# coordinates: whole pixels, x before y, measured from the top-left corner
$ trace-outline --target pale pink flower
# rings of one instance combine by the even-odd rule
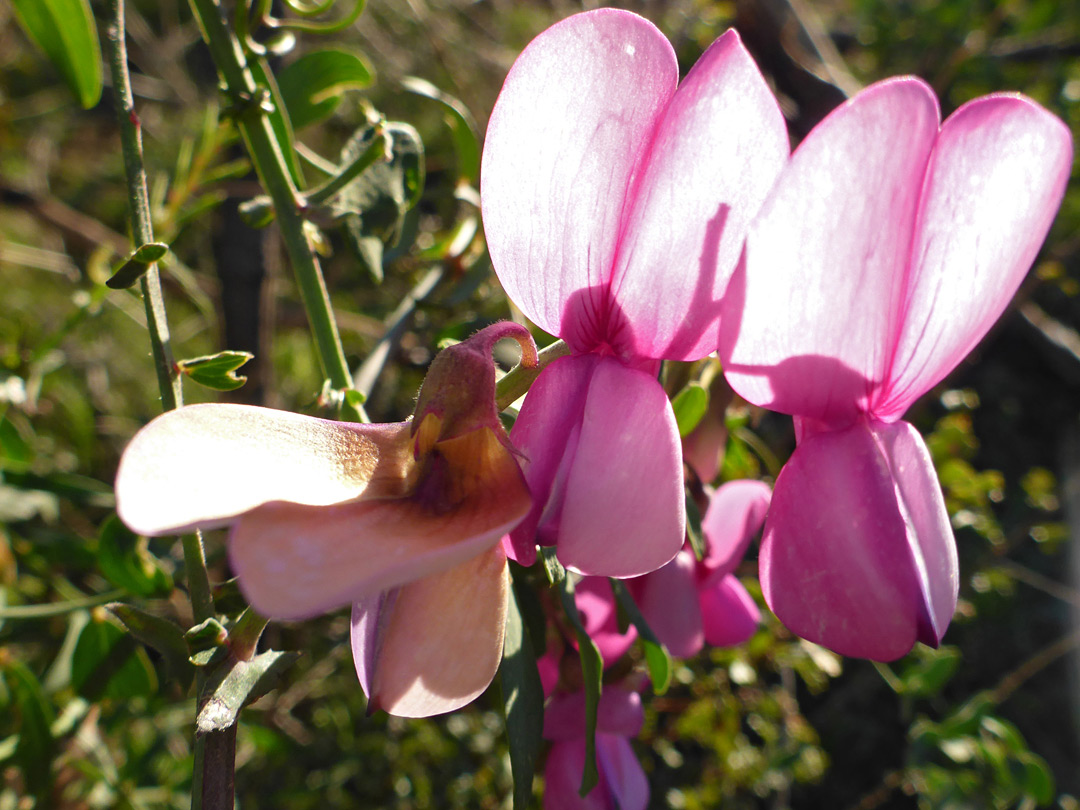
[[[525,473],[536,502],[530,515],[512,535],[514,556],[527,565],[535,559],[535,544],[557,545],[559,557],[570,569],[587,574],[628,577],[652,571],[675,557],[685,536],[682,460],[674,414],[656,376],[660,359],[689,360],[707,356],[717,342],[720,297],[738,260],[747,227],[788,156],[787,136],[776,101],[734,30],[723,34],[706,52],[677,88],[678,68],[671,45],[651,23],[627,11],[601,9],[572,16],[539,35],[515,61],[492,113],[485,142],[481,190],[485,227],[493,265],[508,295],[535,324],[567,341],[573,353],[549,365],[531,388],[511,435],[527,459]]]
[[[934,92],[918,78],[898,78],[872,85],[836,110],[812,131],[793,156],[747,235],[745,264],[734,274],[723,305],[720,354],[729,384],[748,401],[795,416],[798,446],[776,482],[760,555],[761,586],[771,608],[792,631],[843,654],[885,660],[901,657],[918,640],[937,646],[955,610],[958,588],[957,556],[948,517],[928,451],[916,430],[899,419],[915,400],[939,382],[972,349],[1004,309],[1036,256],[1062,197],[1072,161],[1071,137],[1063,123],[1031,100],[1017,95],[990,95],[965,104],[942,125]]]
[[[535,348],[525,328],[501,322],[438,354],[421,389],[413,421],[394,424],[357,424],[328,421],[275,410],[235,405],[194,405],[160,415],[136,435],[122,457],[116,483],[118,512],[127,525],[140,534],[162,535],[229,525],[229,559],[251,607],[271,618],[294,621],[354,603],[353,650],[361,682],[374,708],[405,716],[423,716],[448,711],[470,701],[490,683],[501,657],[508,584],[500,538],[526,515],[532,503],[513,450],[496,414],[491,346],[502,337],[519,341],[525,365],[536,364]]]

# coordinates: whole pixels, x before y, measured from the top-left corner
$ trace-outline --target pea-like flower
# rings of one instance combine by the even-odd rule
[[[1062,198],[1072,160],[1071,136],[1062,122],[1032,101],[1019,95],[991,95],[965,104],[943,123],[932,89],[916,78],[899,78],[872,85],[833,112],[800,144],[747,236],[745,262],[733,276],[723,304],[720,355],[730,385],[750,402],[796,416],[797,448],[776,482],[760,551],[760,574],[765,598],[778,617],[797,634],[847,655],[890,661],[908,652],[916,640],[937,646],[954,612],[958,590],[957,553],[948,517],[928,450],[915,428],[899,419],[915,400],[943,379],[982,337],[1004,309],[1035,258]]]
[[[372,706],[403,716],[424,716],[452,710],[475,698],[490,683],[501,656],[508,587],[505,557],[498,541],[526,515],[532,503],[513,448],[499,421],[494,402],[494,369],[490,353],[496,341],[510,337],[520,342],[524,366],[536,365],[536,349],[525,328],[500,322],[437,354],[421,389],[413,420],[394,424],[356,424],[330,421],[262,408],[233,405],[193,405],[163,414],[137,433],[122,457],[116,483],[118,512],[130,529],[151,536],[230,525],[229,558],[245,597],[258,612],[275,619],[299,620],[354,603],[353,648],[358,674]]]
[[[676,57],[669,43],[651,23],[627,11],[601,9],[572,16],[539,35],[513,64],[490,119],[484,148],[481,193],[485,228],[493,265],[508,295],[534,323],[565,340],[573,352],[548,366],[532,386],[510,435],[527,459],[524,470],[535,500],[530,516],[512,533],[514,557],[529,565],[535,558],[535,542],[555,546],[565,566],[584,574],[626,577],[641,575],[670,561],[682,546],[685,530],[682,459],[674,413],[656,377],[661,359],[696,360],[716,349],[720,299],[738,260],[747,226],[788,157],[787,135],[777,103],[734,30],[721,35],[679,85]]]

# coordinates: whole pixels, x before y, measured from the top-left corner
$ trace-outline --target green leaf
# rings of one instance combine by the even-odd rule
[[[695,429],[708,410],[709,397],[706,389],[697,382],[691,382],[676,395],[672,402],[672,406],[681,438],[685,438]]]
[[[514,588],[508,606],[502,663],[500,669],[500,683],[503,699],[504,717],[514,783],[513,804],[515,810],[524,810],[531,800],[533,779],[542,737],[544,712],[544,696],[533,645],[518,604],[517,588]]]
[[[16,426],[6,417],[0,417],[0,468],[7,469],[15,468],[22,470],[27,468],[34,457],[33,451]]]
[[[272,108],[267,113],[277,142],[284,156],[290,175],[296,188],[302,188],[306,185],[301,171],[298,157],[296,153],[294,131],[277,83],[267,67],[263,58],[249,60],[249,65],[256,83],[268,91]]]
[[[15,712],[19,739],[15,745],[14,756],[23,772],[27,787],[32,794],[40,796],[48,790],[51,784],[52,761],[55,750],[54,739],[50,729],[54,714],[37,678],[25,665],[14,659],[5,662],[3,671],[5,684],[10,691]]]
[[[146,612],[134,606],[121,603],[112,603],[105,606],[137,640],[160,653],[170,673],[186,687],[190,684],[194,671],[189,659],[189,649],[182,629],[173,622]]]
[[[123,699],[151,694],[157,689],[157,679],[152,665],[145,652],[132,637],[104,618],[91,620],[80,634],[72,659],[72,685],[78,694],[91,701],[97,701],[103,698]]]
[[[199,734],[224,730],[234,725],[241,709],[273,688],[281,672],[300,656],[294,652],[268,651],[256,656],[248,661],[232,660],[232,667],[219,669],[217,677],[207,683],[201,708],[197,718],[197,730]]]
[[[330,205],[332,213],[345,221],[346,236],[355,253],[367,250],[369,262],[374,260],[370,248],[363,247],[358,240],[367,237],[376,237],[388,246],[396,245],[401,238],[406,214],[417,202],[423,189],[424,177],[423,145],[414,128],[399,122],[389,122],[381,125],[381,131],[390,143],[390,159],[378,161],[370,166],[354,181],[345,186]],[[380,130],[375,126],[368,126],[354,134],[341,153],[339,165],[346,166],[356,161],[371,145]]]
[[[128,530],[115,515],[105,521],[100,532],[97,558],[101,571],[111,583],[136,595],[144,597],[165,596],[173,590],[172,578],[149,552],[146,540]]]
[[[925,698],[938,694],[942,688],[955,672],[961,661],[960,651],[956,647],[946,646],[934,650],[920,646],[910,657],[910,661],[899,676],[901,694],[913,697]]]
[[[100,98],[102,90],[102,63],[97,30],[88,0],[12,0],[16,18],[27,34],[45,53],[60,73],[85,109],[95,106]]]
[[[370,65],[362,56],[342,50],[323,50],[306,54],[279,72],[276,80],[294,130],[298,130],[329,117],[339,104],[343,93],[351,89],[362,89],[370,86],[374,79],[374,72]]]
[[[573,582],[555,558],[555,548],[542,546],[541,551],[547,570],[563,570],[563,576],[556,584],[565,615],[573,628],[577,640],[586,701],[585,760],[579,794],[584,798],[598,782],[598,773],[596,761],[595,739],[598,707],[602,686],[603,663],[598,648],[586,630],[575,602]],[[558,568],[551,566],[552,560]]]
[[[230,391],[239,388],[246,382],[247,377],[235,374],[236,370],[252,359],[254,355],[248,352],[227,350],[211,355],[179,361],[176,365],[180,373],[185,374],[196,383],[215,390]]]
[[[660,642],[640,611],[633,597],[623,581],[616,579],[610,579],[611,588],[618,603],[636,629],[643,644],[647,663],[654,690],[658,694],[664,694],[669,687],[673,668],[671,657],[665,646]]]
[[[417,77],[405,77],[401,82],[402,87],[408,91],[439,102],[444,108],[446,122],[450,130],[458,160],[459,176],[475,184],[479,178],[480,146],[479,130],[472,115],[460,100],[442,91],[432,83]]]
[[[116,266],[111,277],[105,282],[107,287],[114,289],[125,289],[134,285],[147,271],[150,265],[166,256],[170,248],[167,244],[158,242],[150,242],[142,245],[127,256]]]
[[[1048,806],[1053,802],[1055,789],[1054,779],[1051,770],[1043,759],[1030,752],[1024,752],[1017,758],[1024,769],[1023,784],[1025,794],[1032,796],[1039,806]]]

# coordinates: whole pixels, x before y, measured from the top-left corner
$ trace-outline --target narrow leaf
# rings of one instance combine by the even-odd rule
[[[298,59],[280,72],[277,77],[278,87],[295,131],[329,117],[337,107],[344,92],[351,89],[362,89],[370,86],[374,79],[374,72],[369,63],[361,55],[341,50],[323,50],[310,53]]]
[[[102,90],[102,62],[97,30],[88,0],[12,0],[17,20],[27,34],[44,52],[63,77],[84,108],[89,109],[98,103]]]
[[[478,181],[480,158],[480,144],[479,131],[474,118],[462,102],[457,98],[442,91],[432,83],[417,77],[405,77],[401,83],[403,88],[411,92],[439,102],[443,107],[447,124],[450,129],[458,162],[459,176],[474,184]]]
[[[78,694],[93,702],[106,698],[121,699],[152,694],[157,688],[156,674],[145,652],[133,638],[107,620],[92,619],[83,630],[76,645],[72,660],[72,685]]]
[[[97,560],[102,572],[111,583],[136,595],[144,597],[162,596],[168,594],[173,588],[172,578],[148,551],[145,538],[141,538],[126,528],[115,515],[105,521],[100,531]]]
[[[603,664],[598,648],[586,631],[575,601],[573,580],[563,572],[563,576],[555,585],[558,589],[564,612],[574,630],[578,645],[586,700],[585,761],[579,794],[584,798],[598,782],[595,741],[598,708],[602,685]],[[562,571],[562,567],[555,559],[555,548],[541,547],[541,552],[547,568],[551,559]]]
[[[55,750],[54,740],[50,728],[54,718],[53,711],[36,677],[25,665],[10,657],[3,666],[4,681],[11,693],[19,735],[14,751],[16,761],[23,772],[27,787],[32,794],[40,796],[47,791],[51,783],[52,760]]]
[[[188,659],[189,649],[184,637],[184,631],[176,624],[166,619],[148,613],[134,606],[115,602],[105,606],[137,640],[160,653],[170,673],[186,687],[190,683],[194,670]]]
[[[179,361],[176,365],[179,372],[186,375],[195,382],[214,390],[229,391],[239,388],[246,382],[247,377],[235,374],[236,370],[252,359],[254,355],[248,352],[227,350],[216,354]]]
[[[208,682],[197,720],[197,732],[203,734],[226,729],[234,725],[241,709],[273,688],[281,672],[299,657],[296,652],[267,651],[247,661],[232,659],[232,666],[219,671],[218,677]]]
[[[609,579],[612,589],[619,606],[633,626],[637,629],[639,637],[643,643],[646,660],[654,690],[658,694],[664,694],[670,684],[672,669],[672,660],[666,648],[659,640],[646,621],[629,590],[621,579]]]
[[[500,682],[503,699],[504,715],[514,784],[513,803],[515,810],[525,810],[531,800],[533,779],[543,731],[544,697],[533,645],[518,603],[518,594],[516,586],[509,601],[504,641],[503,659],[500,669]]]
[[[677,394],[673,400],[672,405],[680,435],[685,438],[695,429],[708,410],[709,397],[706,389],[697,382],[691,382]]]

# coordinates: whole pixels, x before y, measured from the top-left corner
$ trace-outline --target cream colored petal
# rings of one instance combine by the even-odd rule
[[[408,487],[407,477],[412,466],[407,423],[363,425],[323,420],[278,410],[239,405],[209,404],[184,407],[158,417],[137,433],[123,454],[116,479],[117,509],[124,523],[140,534],[158,535],[221,525],[267,502],[280,501],[312,505],[336,504],[365,495],[400,496]]]

